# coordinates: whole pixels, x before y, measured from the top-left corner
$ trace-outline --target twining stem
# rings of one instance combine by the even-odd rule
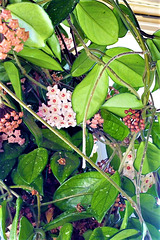
[[[138,133],[134,133],[131,140],[129,145],[127,149],[121,162],[119,168],[118,172],[120,173],[118,174],[121,174],[123,169],[124,164],[127,157],[132,148],[136,138],[137,134]]]
[[[139,173],[138,171],[137,176],[137,190],[136,195],[137,201],[137,205],[140,206],[140,195],[141,187],[140,189],[141,182],[141,178],[143,165],[147,150],[149,139],[151,132],[153,123],[156,110],[155,108],[152,113],[152,115],[149,128],[148,130],[147,137],[145,143],[144,149],[140,165]]]
[[[37,207],[38,211],[37,220],[37,228],[39,228],[40,224],[41,211],[40,207],[41,209],[41,205],[40,196],[38,192],[37,193],[36,195],[37,199]]]
[[[47,87],[46,87],[40,83],[38,82],[33,78],[26,73],[26,71],[22,66],[19,60],[14,51],[13,50],[13,55],[17,64],[21,71],[23,75],[36,85],[40,87],[45,90],[47,90]]]
[[[29,112],[38,120],[48,128],[57,136],[64,142],[67,144],[76,152],[83,158],[85,158],[88,163],[99,172],[101,173],[101,175],[105,177],[108,181],[111,184],[120,192],[121,192],[124,197],[129,201],[131,205],[135,210],[138,216],[141,223],[145,222],[144,221],[140,211],[136,204],[131,197],[127,195],[125,191],[121,189],[122,188],[118,185],[105,173],[89,158],[82,153],[79,148],[78,148],[72,143],[67,139],[59,132],[54,128],[52,127],[40,117],[30,108],[22,101],[12,92],[1,82],[0,83],[0,87],[1,87],[16,101]]]

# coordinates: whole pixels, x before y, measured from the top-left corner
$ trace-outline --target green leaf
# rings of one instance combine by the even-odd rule
[[[117,140],[123,141],[128,135],[130,132],[128,128],[118,117],[113,114],[109,112],[104,109],[101,110],[101,115],[104,120],[103,127],[104,132],[108,133],[110,136]]]
[[[157,63],[157,72],[159,79],[158,80],[160,81],[159,78],[160,80],[160,60],[158,60]],[[159,81],[158,83],[159,89],[160,87],[160,83]]]
[[[160,38],[159,40],[160,34],[160,30],[156,31],[154,34],[154,36],[157,36],[159,38],[154,38],[153,41],[160,52]]]
[[[34,233],[34,229],[31,223],[23,216],[20,221],[19,233],[19,237],[18,240],[25,240],[23,239],[28,240],[33,240]]]
[[[152,225],[146,222],[147,227],[152,238],[152,240],[155,240],[160,239],[160,234],[158,230]],[[142,226],[141,225],[139,221],[139,219],[135,218],[134,219],[133,217],[129,219],[129,222],[128,227],[131,228],[135,228],[140,231],[143,232]],[[136,237],[133,239],[137,239],[137,237]],[[141,236],[140,239],[141,240]]]
[[[65,223],[60,230],[60,233],[57,239],[58,240],[65,240],[63,239],[67,240],[70,240],[72,235],[73,229],[73,228],[72,224],[68,223]]]
[[[123,230],[119,232],[113,237],[109,240],[116,240],[119,239],[117,240],[127,239],[127,238],[137,234],[139,232],[135,229],[127,229]]]
[[[114,14],[111,9],[102,3],[95,1],[87,1],[83,2],[80,2],[76,7],[78,18],[80,25],[87,36],[91,41],[100,45],[110,45],[115,43],[118,39],[118,32],[119,30],[117,20]]]
[[[128,31],[126,27],[121,19],[120,15],[119,14],[115,8],[114,7],[113,12],[115,15],[116,16],[119,27],[119,32],[118,37],[120,38],[125,36],[127,32]],[[124,8],[128,9],[125,5],[121,4],[119,4],[119,6],[122,10]]]
[[[160,126],[158,122],[154,122],[152,128],[152,136],[153,142],[160,150]]]
[[[63,71],[63,70],[60,64],[54,59],[50,56],[44,52],[38,49],[28,48],[30,47],[24,47],[22,51],[20,51],[17,55],[21,57],[34,64],[43,68],[59,71]]]
[[[17,97],[22,100],[22,92],[20,79],[19,74],[19,72],[15,65],[10,61],[8,61],[4,63],[4,67],[12,84],[14,90]]]
[[[28,136],[23,134],[24,135],[23,138],[25,137],[25,142],[24,144],[20,146],[19,144],[15,143],[8,143],[6,140],[3,144],[3,148],[4,152],[0,152],[0,161],[3,161],[17,158],[20,155],[22,155],[20,154],[24,151],[28,144]]]
[[[87,205],[87,206],[91,204],[91,199],[94,192],[97,186],[101,184],[104,179],[104,178],[100,173],[96,172],[88,172],[80,174],[79,174],[72,177],[61,185],[56,191],[54,195],[54,200],[75,195],[75,197],[70,198],[62,200],[62,201],[54,203],[57,207],[64,211],[73,208],[74,210],[78,203],[82,203],[82,206]]]
[[[66,5],[66,0],[52,0],[48,6],[47,8],[47,12],[50,17],[52,21],[54,26],[55,26],[62,22],[69,14],[70,13],[72,12],[76,5],[79,1],[80,0],[67,0],[67,4]]]
[[[53,28],[52,23],[49,17],[42,7],[34,3],[26,2],[23,2],[19,3],[7,5],[7,9],[11,10],[12,16],[14,19],[18,19],[20,28],[25,28],[25,31],[29,31],[29,38],[25,43],[25,45],[32,47],[40,48],[45,46],[45,40],[52,35],[54,29]]]
[[[54,175],[60,183],[62,183],[70,176],[73,171],[77,169],[80,163],[80,162],[79,158],[75,155],[69,152],[57,152],[53,154],[50,160],[51,161],[50,164],[52,171]],[[60,158],[64,158],[65,159],[65,163],[64,165],[59,163],[58,161]]]
[[[39,147],[41,144],[43,140],[42,132],[41,130],[35,122],[33,116],[27,111],[24,112],[24,117],[23,119],[25,124],[28,128],[35,138],[37,146]]]
[[[123,117],[127,115],[124,112],[124,111],[130,109],[128,108],[137,109],[142,109],[143,107],[142,101],[137,99],[138,98],[134,95],[129,93],[123,93],[116,95],[106,101],[101,107],[117,115]]]
[[[10,234],[9,240],[15,240],[17,237],[17,229],[19,217],[19,215],[21,208],[22,202],[23,202],[21,198],[19,196],[16,201],[16,213],[13,220],[11,229]]]
[[[57,37],[55,33],[53,33],[53,34],[49,39],[48,37],[47,42],[49,46],[54,54],[59,60],[60,62],[61,60],[61,50],[59,42]]]
[[[65,150],[72,151],[72,148],[62,140],[55,134],[48,129],[42,129],[42,135],[43,133],[44,140],[41,146],[44,146],[42,147],[50,149],[55,150]],[[66,138],[70,141],[71,141],[71,138],[69,134],[63,130],[56,130],[58,131]]]
[[[106,213],[112,205],[113,205],[118,194],[118,190],[110,183],[106,180],[104,180],[95,190],[93,195],[91,203],[91,207],[94,213],[94,217],[96,218],[98,222],[102,222],[103,219]],[[120,177],[117,171],[112,177],[111,175],[111,179],[117,183],[119,186],[120,184]]]
[[[128,178],[124,176],[123,177],[121,180],[122,184],[122,189],[131,197],[133,197],[135,194],[135,186],[133,182]]]
[[[2,82],[6,82],[9,81],[9,78],[6,71],[4,67],[4,65],[2,62],[0,65],[0,78]]]
[[[159,230],[160,216],[160,206],[155,203],[157,202],[154,197],[148,194],[142,194],[140,195],[141,209],[142,215],[145,221],[153,225]]]
[[[32,187],[40,193],[40,195],[43,195],[43,176],[41,174],[39,175],[38,176],[31,184],[26,183],[23,179],[19,173],[19,171],[14,169],[12,172],[11,176],[12,178],[13,183],[17,185],[23,185],[27,187],[27,186]],[[22,188],[23,190],[23,187]],[[25,189],[26,191],[26,188]]]
[[[155,61],[160,60],[160,51],[159,50],[154,43],[153,40],[149,39],[146,40],[149,50],[150,50],[153,61]]]
[[[88,57],[86,51],[83,49],[80,54],[76,59],[73,64],[71,69],[71,73],[73,77],[81,76],[82,75],[91,69],[95,63],[96,62]],[[106,47],[104,46],[100,46],[96,44],[95,45],[94,43],[90,45],[89,48],[97,49],[103,52],[104,50],[105,52]],[[98,57],[102,56],[98,53],[92,52]]]
[[[125,201],[126,207],[125,206],[125,211],[122,223],[120,229],[121,230],[126,229],[128,223],[129,215],[129,210],[128,212],[129,208],[128,210],[129,206],[129,202],[127,201]]]
[[[5,234],[6,230],[5,222],[6,218],[6,206],[7,202],[5,201],[3,201],[0,206],[0,239],[3,240],[7,240],[7,238]]]
[[[148,141],[148,145],[146,153],[143,164],[142,170],[142,174],[147,174],[151,172],[156,171],[160,166],[160,150],[153,144],[149,142]],[[136,158],[134,162],[134,166],[137,171],[139,171],[143,154],[145,147],[145,142],[141,142],[137,151]]]
[[[77,85],[73,92],[72,97],[72,103],[73,109],[76,113],[77,124],[81,123],[83,120],[85,115],[86,109],[87,111],[86,107],[89,103],[88,115],[87,113],[87,119],[91,118],[99,109],[102,104],[104,101],[107,94],[108,88],[108,77],[106,73],[106,71],[104,71],[99,80],[97,84],[97,80],[101,73],[104,66],[96,65],[94,67],[89,73],[83,80],[80,84]]]
[[[125,55],[112,61],[109,65],[109,66],[122,80],[130,85],[130,86],[135,87],[140,87],[144,86],[143,79],[143,77],[145,66],[144,60],[140,55],[136,54],[131,54],[129,55]],[[112,58],[119,54],[125,53],[128,52],[132,52],[132,50],[124,47],[114,47],[116,48],[112,48],[106,51],[106,55],[104,55],[103,60],[106,63]],[[118,84],[123,86],[125,84],[121,83],[107,68],[107,71],[112,80]]]
[[[0,170],[0,179],[4,180],[10,172],[15,164],[16,162],[16,158],[12,159],[1,159],[0,157],[0,167],[1,165]]]
[[[118,229],[110,227],[97,227],[99,228],[95,228],[92,233],[89,239],[90,240],[109,240],[111,236],[112,236],[118,232]]]
[[[52,229],[56,228],[60,226],[62,226],[66,223],[67,223],[80,220],[83,219],[94,217],[92,216],[94,215],[89,212],[84,211],[80,212],[76,211],[76,209],[74,209],[64,212],[57,217],[52,221],[45,225],[43,228],[45,231],[48,231]]]
[[[25,181],[29,184],[33,182],[43,170],[45,167],[47,163],[48,159],[48,153],[46,149],[42,148],[38,148],[27,154],[22,155],[19,159],[18,170],[20,175],[23,179]]]

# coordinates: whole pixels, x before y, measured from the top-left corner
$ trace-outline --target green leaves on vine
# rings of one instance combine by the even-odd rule
[[[109,66],[122,80],[130,85],[130,86],[135,87],[141,87],[144,85],[143,82],[144,66],[145,68],[144,60],[140,55],[136,54],[127,54],[125,55],[125,53],[132,53],[132,50],[122,47],[114,47],[116,48],[112,48],[106,51],[106,55],[103,57],[103,61],[106,63],[111,59],[116,56],[120,54],[124,54],[124,55],[114,59],[109,65]],[[120,85],[124,85],[121,81],[116,78],[116,76],[107,69],[107,71],[112,80]]]
[[[124,112],[124,111],[130,109],[128,108],[137,109],[142,109],[143,107],[142,101],[137,99],[138,98],[134,95],[129,93],[124,93],[116,95],[109,99],[102,105],[102,110],[103,108],[117,115],[123,117],[127,115]]]
[[[73,92],[72,97],[72,103],[73,109],[76,113],[76,119],[78,124],[82,122],[86,113],[87,113],[87,119],[91,118],[99,109],[102,104],[104,101],[107,94],[108,88],[108,76],[105,70],[102,75],[102,72],[103,66],[95,65],[93,69],[90,72],[83,80],[80,84],[78,84]],[[88,105],[88,109],[86,108]]]
[[[110,45],[115,43],[118,39],[118,33],[119,29],[117,20],[114,14],[110,8],[103,4],[99,2],[95,1],[83,1],[78,4],[77,3],[76,10],[77,14],[80,25],[87,36],[91,41],[97,44],[102,45]]]

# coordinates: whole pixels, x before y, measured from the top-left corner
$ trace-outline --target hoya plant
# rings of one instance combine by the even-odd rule
[[[120,4],[118,0],[33,0],[2,0],[0,8],[0,240],[39,240],[43,239],[50,240],[105,240],[136,239],[155,240],[160,239],[160,208],[159,204],[160,188],[160,109],[156,108],[153,93],[160,89],[160,30],[151,35],[144,32],[126,0]],[[129,33],[140,47],[138,52],[117,44],[120,38],[125,38]],[[103,152],[107,152],[107,156],[102,159]]]

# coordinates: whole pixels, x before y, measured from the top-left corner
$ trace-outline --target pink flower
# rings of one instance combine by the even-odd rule
[[[2,18],[6,21],[12,18],[10,10],[2,9],[1,15],[1,19]]]
[[[13,50],[17,52],[20,52],[23,48],[23,43],[19,43],[21,44],[17,44],[14,48]]]
[[[15,143],[15,140],[16,138],[12,136],[11,135],[8,139],[8,143]]]
[[[19,27],[19,24],[17,19],[11,19],[8,25],[8,26],[14,30]]]

